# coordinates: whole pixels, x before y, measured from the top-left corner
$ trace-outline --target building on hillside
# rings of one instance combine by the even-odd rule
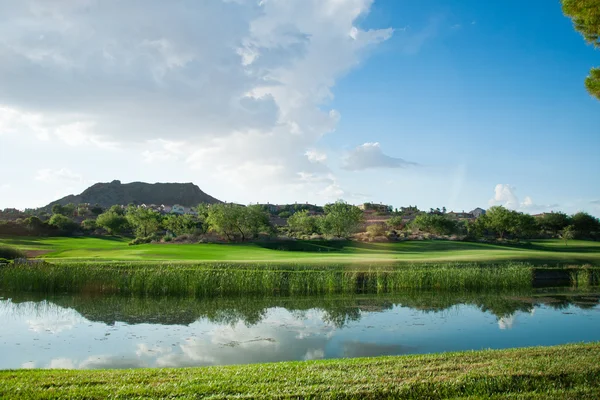
[[[463,211],[461,212],[456,212],[453,211],[446,213],[446,216],[453,219],[464,220],[474,219],[476,217],[471,213],[467,213]]]
[[[185,214],[185,207],[177,204],[176,204],[171,207],[170,213],[175,214],[181,215]]]
[[[481,216],[486,214],[486,210],[483,209],[478,207],[471,211],[470,212],[475,218],[479,218]]]
[[[364,203],[360,205],[359,204],[358,208],[365,212],[375,212],[386,213],[390,213],[393,211],[393,207],[391,205],[387,205],[371,203]]]

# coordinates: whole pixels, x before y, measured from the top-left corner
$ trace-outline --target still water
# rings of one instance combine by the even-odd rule
[[[212,300],[178,299],[153,299],[69,296],[46,298],[0,295],[0,369],[27,368],[109,368],[180,367],[405,354],[544,345],[600,340],[600,291],[578,293],[563,290],[553,291],[486,295],[468,294],[418,293],[389,296],[370,296],[307,298],[218,299]]]

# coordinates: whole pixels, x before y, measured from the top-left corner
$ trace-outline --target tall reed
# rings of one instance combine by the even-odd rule
[[[331,266],[321,267],[298,265],[240,265],[232,264],[198,265],[157,264],[153,265],[125,264],[102,265],[98,264],[75,263],[69,264],[16,265],[0,268],[0,289],[15,292],[64,293],[92,293],[148,295],[172,295],[193,296],[199,298],[229,295],[303,295],[348,293],[392,293],[412,289],[475,290],[506,288],[531,287],[532,267],[525,264],[508,264],[501,266],[455,265],[448,264],[400,266]]]

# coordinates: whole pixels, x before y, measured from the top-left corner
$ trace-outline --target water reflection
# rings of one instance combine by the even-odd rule
[[[118,368],[198,366],[347,357],[356,357],[554,344],[578,341],[600,340],[600,294],[593,292],[581,293],[546,291],[540,292],[490,294],[423,292],[379,297],[373,296],[305,298],[214,299],[210,300],[64,296],[48,298],[22,297],[0,298],[0,353],[0,368]]]

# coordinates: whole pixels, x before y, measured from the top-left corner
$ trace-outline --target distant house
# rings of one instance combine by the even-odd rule
[[[175,214],[182,215],[186,213],[185,207],[177,204],[176,204],[171,207],[170,213]]]
[[[391,213],[393,209],[393,207],[389,205],[378,204],[370,203],[364,203],[360,205],[357,207],[365,212],[374,212],[387,213]]]
[[[470,213],[462,212],[458,212],[450,211],[452,212],[448,212],[446,215],[451,218],[461,220],[469,219],[473,219],[475,218],[474,214]]]

